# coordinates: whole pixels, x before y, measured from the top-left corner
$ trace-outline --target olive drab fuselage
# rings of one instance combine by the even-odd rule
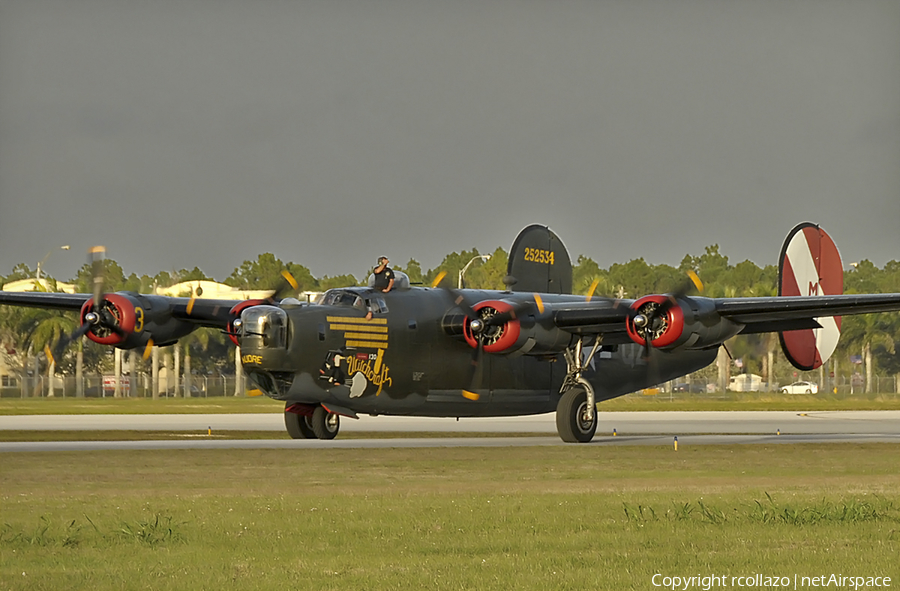
[[[255,306],[244,311],[241,357],[245,372],[258,388],[273,399],[309,404],[329,403],[358,413],[433,416],[500,416],[554,412],[568,368],[560,350],[570,347],[573,336],[560,330],[554,351],[541,354],[484,355],[483,379],[475,400],[463,396],[472,379],[473,348],[463,337],[464,316],[456,312],[442,289],[413,287],[384,294],[365,288],[331,290],[347,297],[328,298],[347,305],[313,305]],[[683,374],[686,368],[698,368],[709,364],[716,351],[669,359],[662,352],[654,373],[650,375],[642,347],[627,343],[599,348],[585,376],[595,387],[598,400],[609,399]],[[466,293],[475,301],[515,301],[527,296],[521,293],[471,290]],[[363,302],[377,293],[387,310],[366,321],[364,308],[352,305],[356,295]],[[551,294],[543,298],[547,305],[583,302],[583,297]],[[246,334],[249,326],[260,327],[260,318],[268,319],[255,335]]]

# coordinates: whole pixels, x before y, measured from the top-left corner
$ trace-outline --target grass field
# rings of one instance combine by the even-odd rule
[[[765,411],[880,410],[900,410],[900,394],[876,394],[849,396],[815,395],[791,395],[759,393],[730,393],[705,396],[680,394],[671,399],[665,394],[650,396],[634,394],[599,403],[598,408],[602,411],[655,411],[664,410],[687,411]],[[166,398],[156,400],[141,398],[129,399],[99,398],[10,398],[0,399],[0,415],[49,414],[160,414],[255,413],[282,412],[285,404],[265,397]]]
[[[889,444],[812,444],[806,445],[670,447],[595,447],[345,450],[261,450],[47,453],[7,453],[0,456],[0,589],[618,589],[654,589],[652,575],[679,576],[814,576],[835,574],[900,578],[900,446]]]

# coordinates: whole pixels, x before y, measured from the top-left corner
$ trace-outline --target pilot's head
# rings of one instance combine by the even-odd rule
[[[381,257],[379,257],[378,262],[379,265],[389,263],[389,259],[387,257],[383,256]]]

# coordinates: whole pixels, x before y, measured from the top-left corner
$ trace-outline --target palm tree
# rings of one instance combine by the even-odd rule
[[[19,326],[24,336],[24,343],[31,351],[50,351],[57,346],[60,341],[67,338],[77,327],[77,322],[71,315],[56,311],[37,309],[32,309],[22,314]],[[48,367],[48,396],[53,396],[53,378],[55,374],[56,360],[52,355],[47,355]]]
[[[865,393],[872,393],[874,382],[873,378],[874,366],[872,352],[872,346],[883,346],[891,355],[895,354],[895,343],[889,332],[890,320],[883,314],[868,314],[843,318],[842,327],[842,336],[851,350],[860,351],[865,365]]]
[[[179,341],[184,346],[184,356],[183,379],[184,397],[189,398],[191,395],[192,384],[191,353],[191,348],[199,346],[202,351],[207,351],[211,341],[221,340],[221,333],[207,328],[201,328],[194,331]]]

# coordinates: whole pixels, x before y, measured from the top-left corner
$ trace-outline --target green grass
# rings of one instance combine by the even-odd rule
[[[257,450],[52,453],[7,453],[0,456],[0,589],[650,589],[653,574],[746,576],[756,573],[810,576],[834,573],[900,577],[900,478],[897,468],[900,446],[892,444],[771,445],[767,446],[628,447],[306,450]]]
[[[818,395],[791,395],[759,393],[728,393],[724,394],[698,395],[680,394],[671,399],[665,394],[650,396],[632,394],[601,403],[597,406],[603,411],[652,411],[665,410],[688,411],[763,411],[882,410],[900,410],[900,394],[864,394],[852,396]],[[56,398],[12,398],[0,399],[0,415],[71,414],[174,414],[243,413],[283,412],[284,403],[263,397],[164,398],[157,400],[143,398],[127,399],[101,398],[83,399],[54,397]]]

